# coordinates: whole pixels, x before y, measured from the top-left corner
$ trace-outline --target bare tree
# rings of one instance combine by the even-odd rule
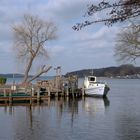
[[[18,60],[23,60],[21,61],[25,62],[25,66],[24,73],[25,75],[23,79],[23,82],[27,82],[32,80],[36,78],[42,74],[49,71],[47,70],[50,70],[51,66],[42,65],[41,69],[34,78],[30,79],[30,80],[28,79],[29,73],[32,67],[35,60],[40,56],[44,56],[48,57],[48,53],[46,49],[45,48],[45,43],[51,40],[57,39],[56,38],[56,31],[57,29],[53,22],[48,22],[43,20],[36,16],[28,14],[26,14],[25,16],[24,14],[23,20],[22,22],[18,24],[13,27],[14,39],[14,46]]]
[[[118,0],[112,1],[104,0],[100,0],[100,1],[97,5],[93,4],[90,4],[87,8],[87,10],[84,16],[89,18],[92,17],[91,20],[87,20],[83,22],[79,23],[78,23],[72,27],[75,30],[81,30],[83,27],[94,24],[95,23],[103,23],[108,26],[112,26],[114,24],[119,22],[139,20],[140,14],[140,0]],[[117,57],[118,61],[133,61],[139,57],[140,57],[140,22],[133,24],[124,30],[120,32],[117,36],[117,41],[115,49],[115,56]],[[98,19],[96,19],[94,21],[93,17],[96,13],[99,13],[105,17]]]
[[[116,56],[118,61],[135,61],[139,56],[140,58],[140,25],[136,25],[132,24],[122,31],[117,35],[115,51],[115,56]]]
[[[105,25],[111,25],[118,22],[123,22],[129,19],[131,19],[135,17],[139,17],[140,15],[140,0],[117,0],[113,2],[109,2],[106,0],[102,0],[102,1],[98,3],[98,5],[93,4],[89,5],[86,12],[84,16],[87,17],[93,17],[95,13],[99,13],[102,12],[106,14],[104,18],[99,19],[95,20],[87,20],[83,22],[79,23],[78,23],[74,26],[73,27],[74,30],[79,30],[84,27],[90,25],[94,23],[100,23],[98,22],[105,23]]]

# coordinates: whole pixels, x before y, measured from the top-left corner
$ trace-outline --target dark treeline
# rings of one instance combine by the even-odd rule
[[[14,73],[15,74],[9,73],[7,74],[0,74],[0,77],[13,78],[13,77],[16,78],[23,78],[24,76],[24,74],[20,74]],[[29,75],[29,77],[32,77],[32,75]]]
[[[140,67],[136,67],[132,65],[128,64],[124,65],[122,65],[117,67],[113,66],[114,67],[109,67],[96,69],[92,68],[94,69],[86,69],[70,72],[66,73],[65,77],[66,75],[66,77],[70,75],[77,75],[78,77],[82,77],[93,74],[94,75],[98,77],[111,77],[122,76],[131,75],[140,74]],[[0,74],[0,77],[4,77],[11,78],[15,77],[18,78],[23,78],[24,76],[24,74],[15,74],[17,73],[11,74],[11,73],[9,74]],[[32,77],[32,75],[29,76]]]
[[[132,65],[128,64],[127,65],[123,65],[116,67],[111,67],[96,69],[92,68],[94,69],[85,69],[76,71],[70,72],[66,74],[66,77],[70,75],[77,75],[79,77],[83,77],[87,75],[91,75],[93,71],[93,75],[97,76],[98,77],[111,77],[122,76],[131,75],[140,74],[140,67],[136,67]]]

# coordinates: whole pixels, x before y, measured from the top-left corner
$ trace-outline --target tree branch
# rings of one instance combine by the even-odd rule
[[[47,66],[43,65],[41,69],[35,76],[28,80],[28,82],[30,82],[34,80],[40,76],[41,75],[48,72],[52,67],[52,66],[45,67]]]

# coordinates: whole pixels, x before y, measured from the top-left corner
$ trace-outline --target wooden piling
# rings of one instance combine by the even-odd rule
[[[50,95],[50,89],[51,88],[47,87],[48,96],[50,97],[51,93]]]
[[[69,89],[67,85],[66,90],[66,95],[68,98],[69,94]]]
[[[31,92],[31,96],[34,96],[35,90],[32,86]]]
[[[58,91],[57,89],[55,96],[58,97],[59,95]]]
[[[37,96],[37,102],[41,101],[40,100],[40,89],[38,89]]]
[[[31,89],[30,102],[30,106],[32,103],[32,97],[34,97],[34,91],[35,93],[33,86]]]
[[[12,102],[12,91],[10,89],[9,98],[9,103],[11,106]]]
[[[4,97],[6,97],[6,89],[4,87]]]

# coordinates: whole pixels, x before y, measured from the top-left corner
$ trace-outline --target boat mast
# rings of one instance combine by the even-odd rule
[[[91,75],[93,76],[93,68],[91,71]]]

